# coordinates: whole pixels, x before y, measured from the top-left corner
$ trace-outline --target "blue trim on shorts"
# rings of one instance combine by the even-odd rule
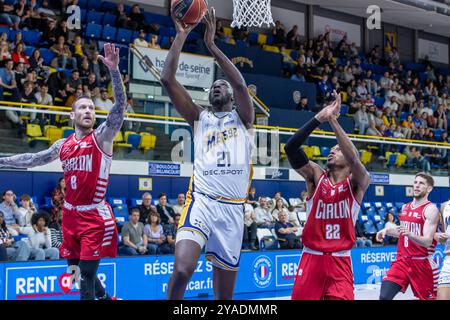
[[[186,213],[186,216],[184,220],[183,226],[179,227],[177,232],[186,228],[194,229],[200,232],[205,238],[207,240],[210,238],[199,228],[190,224],[190,217],[191,211],[195,202],[195,197],[193,192],[191,192],[191,195],[192,199],[190,204]]]
[[[237,269],[239,267],[240,259],[240,253],[239,251],[239,256],[237,264],[234,265],[227,262],[217,254],[215,252],[209,251],[205,253],[205,257],[206,256],[210,255],[213,256],[219,261],[230,268]]]

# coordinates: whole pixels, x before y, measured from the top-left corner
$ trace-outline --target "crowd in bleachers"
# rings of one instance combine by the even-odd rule
[[[61,178],[49,197],[45,197],[45,203],[38,205],[36,198],[25,194],[18,199],[12,190],[5,190],[0,205],[0,261],[17,261],[59,259],[58,250],[63,240],[62,229],[63,206],[65,191],[65,180]],[[106,198],[113,210],[119,233],[118,256],[174,254],[175,240],[186,198],[184,193],[179,193],[176,199],[168,199],[166,193],[160,193],[157,200],[153,199],[151,193],[145,192],[142,197],[129,199],[116,197]],[[252,187],[245,205],[244,227],[242,251],[257,250],[302,249],[302,231],[307,219],[306,212],[306,202],[307,194],[305,190],[296,198],[285,199],[280,192],[276,192],[273,197],[257,196],[256,189]],[[375,233],[385,227],[394,227],[398,225],[398,213],[404,203],[377,203],[363,203],[356,225],[357,247],[369,247],[373,245],[382,245],[375,242]],[[397,240],[386,237],[384,244],[395,244]]]

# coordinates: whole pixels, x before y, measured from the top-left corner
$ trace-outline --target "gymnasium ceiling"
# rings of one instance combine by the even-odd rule
[[[446,4],[442,4],[427,0],[420,0],[423,7],[428,9],[423,9],[400,3],[396,1],[384,0],[295,0],[291,0],[296,2],[313,5],[318,5],[326,9],[337,11],[361,17],[368,17],[366,10],[369,5],[378,5],[382,10],[381,17],[382,21],[393,24],[408,27],[412,29],[416,29],[431,33],[450,37],[450,7]],[[432,8],[437,6],[449,15],[436,13]],[[413,0],[398,0],[406,3]]]

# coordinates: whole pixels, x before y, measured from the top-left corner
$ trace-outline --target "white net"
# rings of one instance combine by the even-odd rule
[[[268,28],[270,25],[274,25],[273,19],[272,17],[270,4],[271,0],[233,0],[233,21],[230,27],[236,27],[240,28],[242,26],[250,27],[254,26],[256,27],[260,27],[264,24],[266,24]]]

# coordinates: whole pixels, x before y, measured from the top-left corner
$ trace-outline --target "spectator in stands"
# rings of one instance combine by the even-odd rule
[[[44,30],[42,37],[42,40],[46,42],[46,47],[50,48],[51,47],[57,42],[56,31],[56,21],[53,19],[48,19],[47,25],[45,29]]]
[[[152,211],[152,206],[155,210],[156,209],[152,204],[152,196],[149,192],[145,192],[142,196],[142,204],[137,207],[139,211],[140,215],[140,217],[139,221],[145,224]]]
[[[149,47],[149,44],[145,39],[146,34],[145,34],[144,30],[140,30],[139,37],[134,40],[134,45],[144,47]]]
[[[77,35],[74,39],[70,49],[71,49],[72,55],[77,61],[77,66],[81,66],[84,58],[88,57],[88,53],[86,48],[81,37],[82,36]]]
[[[27,72],[26,71],[23,63],[19,63],[15,64],[14,72],[14,76],[17,84],[17,88],[21,93],[24,89],[24,87],[23,85],[27,76]]]
[[[56,29],[55,33],[56,39],[60,40],[59,39],[61,36],[64,37],[65,43],[68,43],[69,39],[69,31],[70,31],[67,26],[67,21],[64,19],[62,19]]]
[[[305,78],[303,74],[303,70],[300,68],[296,68],[296,70],[295,74],[292,75],[290,79],[294,81],[302,82],[306,82]]]
[[[51,64],[54,68],[58,68],[66,69],[67,64],[69,64],[73,70],[77,68],[77,61],[75,57],[72,57],[72,53],[69,46],[65,43],[65,39],[63,35],[58,37],[58,42],[51,47],[50,49],[56,56],[51,63]]]
[[[0,67],[4,68],[6,61],[11,60],[11,56],[10,49],[8,42],[4,40],[1,40],[0,45],[0,60],[1,64]]]
[[[226,35],[223,27],[223,23],[222,20],[218,19],[216,21],[216,28],[215,37],[216,39],[225,41],[227,40],[227,36]]]
[[[407,161],[411,163],[420,170],[424,171],[425,172],[430,172],[431,170],[431,166],[429,160],[425,158],[417,148],[418,147],[412,146],[407,146],[404,151],[404,152],[407,157]]]
[[[159,249],[161,253],[166,254],[172,254],[175,252],[175,248],[176,234],[178,229],[179,223],[181,216],[180,214],[175,214],[174,220],[174,224],[168,224],[164,226],[164,234],[166,237],[166,242],[161,245]]]
[[[383,114],[382,117],[383,123],[387,126],[385,127],[390,127],[390,125],[395,124],[396,124],[396,122],[395,111],[393,110],[389,107],[385,107],[383,110]]]
[[[375,120],[373,120],[369,122],[369,129],[368,127],[365,133],[366,135],[375,136],[382,136],[382,133],[377,129]]]
[[[322,78],[322,79],[318,84],[318,90],[319,96],[321,99],[323,101],[327,99],[331,96],[332,90],[332,88],[328,80],[328,76],[326,75],[325,74]]]
[[[91,71],[95,73],[98,85],[102,87],[107,87],[111,79],[110,80],[109,72],[107,68],[102,61],[98,58],[99,54],[99,52],[98,51],[94,51],[91,57],[90,63],[90,67]]]
[[[57,248],[59,249],[61,245],[63,240],[62,227],[62,220],[63,212],[61,208],[57,208],[53,207],[50,219],[49,230],[50,231],[52,247]]]
[[[251,186],[251,187],[248,194],[246,202],[247,203],[251,205],[252,205],[253,208],[256,208],[258,206],[258,202],[256,196],[256,188],[253,186]]]
[[[18,234],[13,227],[17,225],[21,218],[21,214],[18,207],[16,203],[16,196],[12,190],[8,189],[3,192],[2,197],[3,201],[0,205],[0,211],[2,211],[4,215],[4,220],[8,228],[10,233],[14,236],[18,235]]]
[[[439,105],[433,115],[436,120],[436,125],[435,127],[439,129],[443,129],[446,131],[447,131],[448,125],[447,118],[445,113],[444,106],[443,104],[439,104]]]
[[[37,104],[37,100],[35,96],[35,92],[34,85],[32,82],[28,81],[24,83],[24,88],[22,92],[21,93],[21,102],[29,104]],[[29,121],[30,123],[34,123],[36,119],[36,114],[35,112],[27,113],[29,112],[25,112],[21,114],[23,115],[21,116],[28,116],[29,114]]]
[[[332,76],[330,83],[332,90],[336,90],[338,93],[341,89],[341,88],[338,77],[336,76]],[[327,69],[328,65],[327,66],[326,64],[325,69]]]
[[[37,12],[43,17],[42,21],[46,21],[45,17],[46,18],[55,18],[56,16],[55,12],[49,7],[49,1],[47,0],[42,0],[41,6],[37,9]],[[41,24],[41,28],[39,28],[41,31],[42,26]]]
[[[368,247],[372,247],[372,241],[365,236],[363,227],[361,223],[357,222],[355,225],[356,237],[356,247],[361,248]]]
[[[358,133],[362,135],[364,135],[366,131],[369,126],[369,121],[366,104],[361,106],[361,107],[354,115],[355,128],[358,128]]]
[[[243,249],[246,250],[246,249],[257,250],[255,245],[257,237],[257,225],[256,221],[257,217],[252,205],[247,202],[244,206],[244,224],[243,245]]]
[[[8,27],[17,30],[19,29],[20,19],[17,15],[15,15],[14,7],[11,5],[5,4],[5,0],[1,0],[0,3],[0,23],[8,25]]]
[[[126,120],[123,122],[122,129],[121,129],[124,135],[126,131],[129,131],[138,132],[140,128],[141,123],[136,121],[130,121]],[[135,112],[133,108],[134,103],[134,99],[133,99],[131,94],[127,94],[128,100],[127,107],[125,111],[128,114],[134,114]]]
[[[283,24],[278,20],[275,22],[275,26],[272,30],[271,33],[273,37],[274,40],[273,43],[275,46],[280,46],[284,44],[285,44],[286,40],[285,33],[285,28]]]
[[[47,226],[49,222],[49,216],[47,212],[41,210],[32,216],[31,223],[31,227],[16,227],[17,231],[28,236],[27,238],[22,240],[27,242],[31,249],[30,252],[30,258],[34,258],[34,260],[43,260],[48,259],[55,260],[59,259],[59,252],[57,248],[52,247],[51,241],[51,237],[50,232]]]
[[[44,60],[41,55],[41,51],[39,49],[35,49],[32,54],[29,60],[30,66],[30,70],[35,70],[38,76],[43,78],[47,78],[48,76],[48,72],[47,72],[45,67],[44,66]]]
[[[294,25],[291,30],[287,33],[286,38],[286,44],[288,49],[297,49],[300,45],[300,36],[298,32],[298,26],[296,25]]]
[[[297,211],[295,206],[291,205],[288,208],[288,221],[294,225],[296,227],[301,227],[302,223],[301,219]],[[303,231],[301,230],[303,229],[299,228],[300,231]]]
[[[28,5],[26,0],[18,0],[18,2],[14,5],[14,9],[15,15],[19,17],[20,18],[20,22],[19,26],[22,28],[29,28],[32,26],[29,24],[30,20],[29,19],[31,15],[30,10],[30,6]]]
[[[138,4],[134,4],[132,7],[132,11],[129,15],[130,21],[129,20],[129,25],[133,30],[137,30],[139,26],[140,27],[143,27],[146,31],[148,27],[146,21],[145,22],[145,17],[141,10],[140,6]]]
[[[175,214],[174,210],[171,207],[167,205],[167,197],[165,193],[163,192],[158,195],[158,205],[156,206],[157,210],[157,211],[160,215],[162,224],[173,224],[174,222],[173,217],[174,219]]]
[[[180,214],[180,216],[185,205],[185,194],[183,193],[179,193],[177,197],[177,204],[172,207],[175,213],[176,214]]]
[[[150,215],[144,228],[144,231],[147,237],[148,241],[147,250],[148,250],[148,254],[152,255],[159,254],[161,245],[166,241],[166,237],[164,233],[163,227],[161,224],[161,219],[159,213],[153,211]]]
[[[52,216],[56,216],[58,212],[62,212],[64,203],[65,191],[66,186],[64,178],[63,177],[59,179],[58,184],[53,190],[52,193],[51,201],[52,205],[51,214]]]
[[[76,70],[73,70],[71,75],[67,80],[66,92],[69,94],[73,94],[82,83],[78,69],[74,69]]]
[[[358,85],[356,91],[356,92],[358,96],[361,100],[365,99],[368,93],[368,91],[366,87],[366,83],[364,81],[358,80]]]
[[[100,89],[100,96],[94,99],[94,104],[97,110],[110,111],[114,104],[113,103],[108,97],[108,90],[104,88]]]
[[[302,248],[302,245],[300,239],[296,234],[298,230],[298,228],[288,221],[288,214],[285,212],[279,212],[278,220],[275,224],[275,229],[280,246],[281,249],[298,249]]]
[[[286,208],[282,199],[280,198],[278,198],[275,203],[275,207],[273,208],[271,212],[273,219],[278,221],[279,214],[282,212],[288,214],[288,212]]]
[[[161,49],[160,45],[158,43],[158,36],[156,35],[152,35],[150,44],[149,45],[150,48],[157,49]]]
[[[374,79],[373,73],[372,70],[367,70],[366,74],[362,76],[362,80],[365,82],[368,93],[370,93],[373,95],[375,95],[377,93],[378,89],[378,84]]]
[[[282,198],[282,195],[280,191],[279,191],[274,194],[274,200],[275,202],[279,199],[282,199],[284,206],[287,207],[289,205],[287,201],[283,196]],[[275,207],[275,203],[274,204]]]
[[[32,225],[31,223],[32,217],[37,211],[35,205],[32,201],[31,197],[27,194],[23,194],[20,198],[20,206],[19,208],[20,216],[17,216],[17,221],[19,226],[24,227],[28,226],[28,227]]]
[[[399,125],[395,127],[395,130],[393,134],[393,137],[396,138],[404,139],[405,138],[405,134],[403,133],[402,129],[403,128]],[[394,126],[396,125],[391,125]]]
[[[256,216],[256,221],[258,228],[273,228],[274,226],[275,221],[273,218],[267,205],[267,199],[265,196],[261,196],[259,200],[259,205],[260,206],[255,209]]]
[[[119,254],[128,256],[137,255],[143,255],[147,253],[147,249],[148,241],[147,236],[144,231],[144,224],[139,221],[139,209],[133,208],[130,213],[129,221],[124,224],[121,231],[122,236],[122,240],[124,245],[119,248]]]
[[[7,257],[7,259],[14,261],[28,261],[30,254],[30,247],[23,241],[15,242],[11,233],[6,225],[4,212],[0,210],[0,240],[1,254],[0,261],[5,261]],[[15,230],[13,231],[17,234]],[[6,257],[4,256],[6,252]]]
[[[298,104],[296,108],[296,110],[303,111],[307,111],[309,110],[308,103],[308,98],[306,96],[302,96],[299,103]]]
[[[391,212],[387,213],[387,214],[385,218],[385,228],[388,229],[393,228],[397,228],[398,226],[395,222],[395,218],[393,214]],[[384,243],[387,245],[393,245],[397,244],[398,240],[398,238],[389,236],[386,236],[384,239]]]
[[[95,73],[91,72],[88,77],[84,82],[83,80],[83,91],[91,96],[92,99],[95,99],[100,93],[100,87],[99,89],[97,78]]]
[[[116,26],[119,28],[127,28],[129,25],[129,23],[131,20],[128,16],[125,11],[125,7],[123,3],[118,3],[117,6],[115,13],[115,14],[117,18],[116,22]]]
[[[351,91],[349,95],[346,103],[349,107],[349,111],[348,109],[349,114],[353,114],[357,112],[361,107],[361,102],[360,97],[359,99],[355,90]]]
[[[25,54],[24,53],[24,45],[21,41],[15,48],[11,56],[14,63],[24,63],[27,68],[28,66],[29,68],[30,64]]]

